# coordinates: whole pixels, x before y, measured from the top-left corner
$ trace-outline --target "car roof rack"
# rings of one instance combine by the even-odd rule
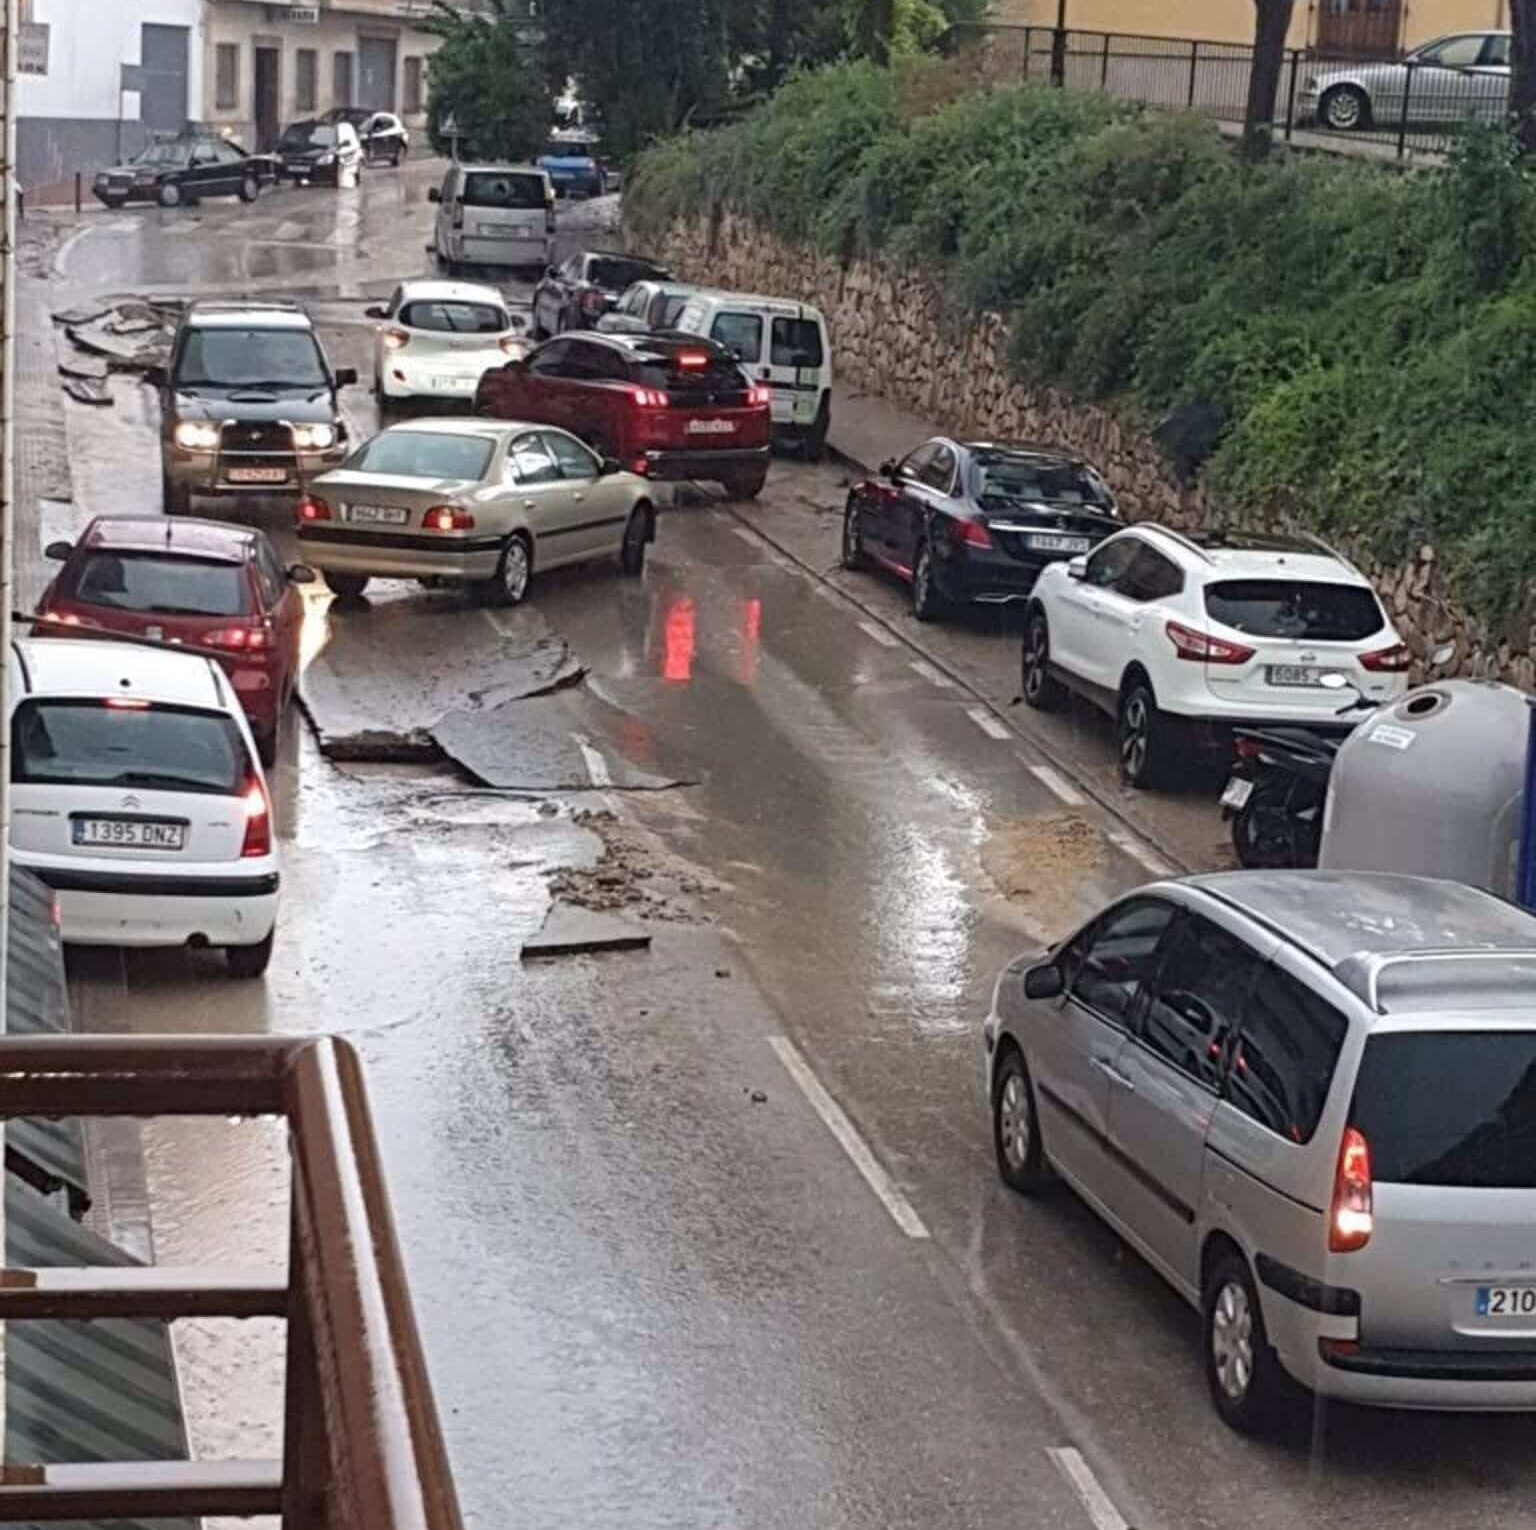
[[[1155,532],[1164,535],[1209,564],[1214,566],[1216,561],[1208,550],[1186,534],[1156,522],[1132,522],[1132,529]]]

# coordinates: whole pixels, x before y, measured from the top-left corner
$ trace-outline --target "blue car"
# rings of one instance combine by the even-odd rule
[[[548,175],[558,196],[602,196],[606,190],[606,177],[603,169],[595,157],[592,143],[574,139],[552,141],[536,162]]]

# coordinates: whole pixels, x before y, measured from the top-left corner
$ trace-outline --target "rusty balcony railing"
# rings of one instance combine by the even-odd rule
[[[331,1037],[0,1037],[0,1117],[285,1116],[293,1165],[288,1279],[166,1267],[8,1270],[0,1274],[0,1318],[19,1320],[270,1316],[287,1319],[285,1443],[282,1462],[197,1461],[52,1464],[6,1463],[0,1473],[0,1522],[280,1515],[287,1530],[461,1530],[459,1511],[409,1297],[358,1058],[350,1046]]]

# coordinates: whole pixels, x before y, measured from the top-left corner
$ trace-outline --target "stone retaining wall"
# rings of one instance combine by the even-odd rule
[[[952,434],[1050,442],[1068,447],[1096,464],[1111,484],[1128,519],[1154,518],[1175,527],[1207,522],[1219,514],[1200,486],[1180,486],[1144,425],[1114,408],[1076,401],[1054,388],[1016,383],[1006,367],[1006,325],[996,314],[976,320],[956,315],[930,275],[856,261],[846,263],[784,243],[747,220],[723,213],[673,225],[662,240],[649,239],[653,253],[686,279],[719,287],[791,296],[822,308],[833,333],[837,379],[855,391],[874,394]],[[1373,580],[1400,632],[1421,657],[1446,641],[1455,641],[1455,656],[1437,675],[1491,676],[1530,690],[1536,687],[1536,622],[1528,616],[1495,633],[1447,599],[1433,547],[1424,546],[1411,561],[1389,565],[1340,543]]]

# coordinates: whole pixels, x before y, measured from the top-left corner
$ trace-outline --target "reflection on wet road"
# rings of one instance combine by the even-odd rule
[[[1002,961],[1061,932],[1156,863],[1146,846],[929,663],[716,505],[671,506],[642,582],[597,565],[536,579],[528,610],[490,618],[460,594],[393,584],[348,612],[308,590],[306,693],[320,736],[440,730],[448,756],[417,764],[332,762],[295,726],[275,777],[286,856],[281,936],[266,984],[232,985],[198,955],[80,956],[73,989],[85,1024],[114,1030],[340,1030],[364,1047],[439,1400],[470,1523],[498,1524],[510,1502],[530,1521],[599,1524],[1088,1527],[1087,1512],[1050,1450],[1080,1448],[1131,1525],[1181,1527],[1536,1526],[1525,1422],[1332,1414],[1315,1435],[1260,1446],[1224,1432],[1205,1400],[1191,1313],[1069,1195],[1024,1205],[997,1186],[977,1079],[976,1025]],[[371,369],[361,300],[422,269],[430,166],[370,174],[356,199],[289,190],[244,207],[105,216],[66,250],[58,292],[306,289],[334,363]],[[144,1149],[161,1258],[282,1259],[282,1143],[248,1126],[153,1126]],[[90,513],[158,506],[154,400],[119,381],[112,411],[69,411],[75,499],[45,530],[62,536]],[[275,1336],[254,1335],[239,1353],[200,1330],[187,1347],[199,1444],[249,1453],[276,1427]],[[652,951],[523,966],[519,946],[544,920],[552,889],[649,923]],[[489,792],[453,763],[454,741],[490,735],[503,756],[550,750],[565,789]],[[778,462],[760,510],[766,524],[792,503],[841,504],[838,470]],[[559,644],[585,676],[524,703],[522,679]],[[256,500],[218,510],[265,526],[295,558],[286,504]],[[244,1432],[215,1423],[234,1370]],[[347,404],[359,432],[376,424],[362,387]],[[872,1193],[858,1150],[886,1177],[893,1199]]]

